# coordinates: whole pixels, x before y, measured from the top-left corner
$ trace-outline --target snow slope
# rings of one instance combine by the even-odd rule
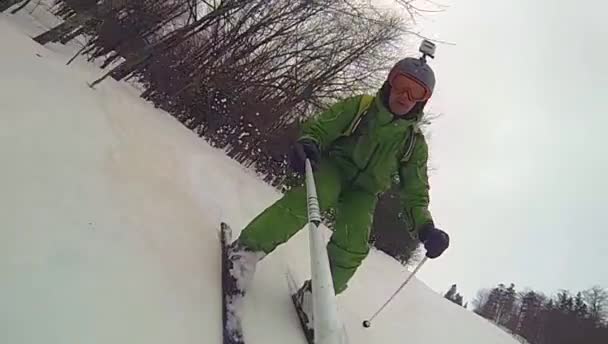
[[[227,221],[237,230],[280,195],[250,172],[206,144],[165,113],[142,101],[132,87],[108,80],[93,91],[84,84],[100,75],[100,70],[79,60],[66,67],[72,48],[55,45],[42,47],[27,37],[41,31],[31,17],[0,15],[0,246],[0,343],[14,344],[173,343],[220,343],[221,331],[217,233],[219,221]],[[352,343],[516,343],[509,335],[482,319],[442,298],[419,281],[413,281],[370,329],[363,329],[360,322],[374,312],[407,276],[407,270],[381,253],[373,251],[338,302]],[[245,332],[248,343],[305,343],[286,292],[285,267],[288,263],[303,278],[308,275],[307,236],[304,230],[262,263],[246,303]]]

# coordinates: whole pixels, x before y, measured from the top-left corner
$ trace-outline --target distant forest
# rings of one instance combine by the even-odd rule
[[[0,10],[9,14],[42,6],[65,21],[32,39],[41,44],[67,44],[73,41],[81,47],[70,63],[79,55],[104,67],[97,80],[91,80],[92,88],[109,78],[137,83],[143,90],[141,97],[166,111],[213,146],[226,150],[228,155],[264,176],[265,181],[280,189],[302,182],[287,169],[286,157],[290,144],[297,136],[299,123],[329,106],[338,99],[355,94],[376,92],[393,64],[403,57],[406,39],[417,38],[408,30],[414,19],[425,11],[407,0],[394,0],[404,11],[386,11],[374,6],[372,1],[356,0],[35,0],[0,0]],[[396,178],[394,188],[380,196],[370,242],[405,264],[414,254],[419,243],[409,235],[397,190]]]
[[[494,323],[517,337],[521,342],[535,344],[603,344],[608,343],[608,290],[598,286],[585,290],[573,293],[567,290],[560,290],[556,295],[548,296],[540,292],[528,289],[520,291],[516,290],[515,285],[511,283],[507,288],[503,283],[493,288],[480,290],[472,302],[472,310],[476,313]],[[462,305],[462,297],[457,291],[457,286],[453,285],[444,297],[457,304]]]

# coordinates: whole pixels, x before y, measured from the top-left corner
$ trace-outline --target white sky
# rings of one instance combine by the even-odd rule
[[[514,282],[518,288],[530,287],[550,293],[562,288],[577,290],[597,284],[608,287],[608,221],[604,212],[608,203],[608,163],[605,133],[608,123],[608,28],[604,21],[608,10],[608,4],[601,1],[502,1],[444,0],[449,9],[417,22],[423,34],[433,38],[456,43],[456,45],[438,45],[436,59],[431,62],[438,79],[436,93],[430,103],[430,111],[444,114],[431,127],[431,164],[436,169],[431,176],[432,208],[437,225],[452,234],[452,246],[443,257],[428,263],[420,273],[420,278],[437,290],[446,290],[455,282],[469,300],[479,288]]]

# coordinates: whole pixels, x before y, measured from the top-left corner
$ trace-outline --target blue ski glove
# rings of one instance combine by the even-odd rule
[[[317,144],[313,141],[309,139],[303,139],[293,144],[289,156],[289,162],[292,169],[296,172],[300,174],[305,174],[305,162],[307,158],[310,160],[313,170],[317,169],[321,156],[320,150]]]
[[[419,232],[419,240],[423,243],[426,250],[426,257],[433,259],[439,257],[449,246],[449,235],[441,229],[436,228],[431,224],[423,225]]]

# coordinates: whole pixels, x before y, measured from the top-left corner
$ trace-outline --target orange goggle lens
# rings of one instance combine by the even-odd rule
[[[414,79],[402,74],[398,74],[390,81],[392,91],[398,94],[407,94],[408,98],[412,101],[422,101],[426,100],[430,98],[431,92],[423,85]]]

